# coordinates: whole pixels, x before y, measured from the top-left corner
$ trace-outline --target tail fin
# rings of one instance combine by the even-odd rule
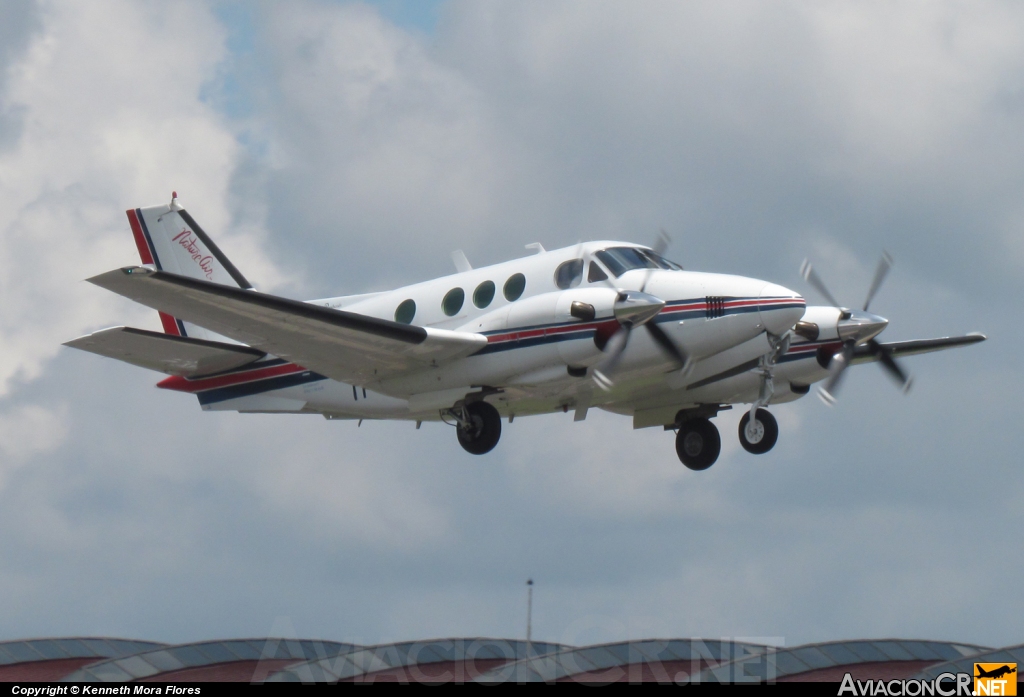
[[[253,287],[179,203],[175,192],[169,205],[131,209],[126,211],[136,244],[143,264],[153,265],[156,269],[222,284],[248,289]],[[160,317],[165,333],[177,336],[190,336],[209,339],[213,335],[206,330],[184,322],[161,312]]]

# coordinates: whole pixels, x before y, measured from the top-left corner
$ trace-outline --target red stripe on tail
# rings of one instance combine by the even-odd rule
[[[137,214],[136,209],[129,209],[126,212],[134,238],[142,263],[151,265],[155,264],[154,257],[147,241]],[[176,336],[181,336],[177,321],[171,316],[163,312],[159,312],[160,319],[164,332],[169,335]]]
[[[177,336],[181,335],[176,319],[170,315],[159,310],[159,316],[164,332],[169,335]]]
[[[148,243],[142,230],[138,216],[135,209],[130,209],[126,211],[138,251],[143,264],[155,264],[154,259]]]

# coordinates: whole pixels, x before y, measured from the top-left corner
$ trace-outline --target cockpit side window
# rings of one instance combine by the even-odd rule
[[[656,269],[681,270],[683,268],[650,250],[630,247],[619,247],[598,251],[595,255],[604,265],[610,271],[617,277],[631,270],[638,269]]]
[[[607,280],[608,277],[604,270],[595,262],[591,260],[588,273],[588,283],[598,282]]]
[[[650,258],[663,269],[674,270],[683,270],[683,267],[650,250],[641,250],[644,254]]]
[[[612,274],[618,277],[630,270],[648,268],[660,268],[658,264],[639,250],[631,247],[619,247],[598,251],[595,255]]]

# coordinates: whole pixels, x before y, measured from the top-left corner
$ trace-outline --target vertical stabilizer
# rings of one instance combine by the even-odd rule
[[[185,209],[178,204],[175,192],[169,205],[131,209],[126,211],[142,263],[153,265],[156,269],[180,275],[247,289],[253,287]],[[170,335],[212,339],[216,336],[206,330],[161,312],[160,318],[165,332]]]

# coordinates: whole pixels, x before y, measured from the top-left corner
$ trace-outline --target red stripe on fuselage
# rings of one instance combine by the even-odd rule
[[[617,325],[617,321],[612,320],[579,324],[570,324],[530,329],[525,329],[521,331],[512,331],[500,334],[487,335],[488,343],[497,343],[516,340],[522,340],[550,335],[592,330],[598,330],[602,327],[611,324]]]
[[[525,329],[521,331],[512,331],[488,336],[488,343],[498,343],[516,340],[522,340],[549,335],[578,331],[599,329],[610,324],[615,324],[616,320],[607,320],[602,322],[579,324],[567,324],[543,328]],[[728,301],[724,304],[724,308],[733,308],[753,306],[771,306],[783,304],[805,304],[802,298],[787,298],[753,299]],[[704,301],[670,305],[663,308],[662,313],[674,313],[684,311],[707,311],[709,305]]]
[[[305,371],[306,369],[295,364],[289,363],[275,366],[208,378],[190,379],[178,376],[172,376],[161,381],[156,385],[160,388],[193,393],[217,388],[230,386]]]

